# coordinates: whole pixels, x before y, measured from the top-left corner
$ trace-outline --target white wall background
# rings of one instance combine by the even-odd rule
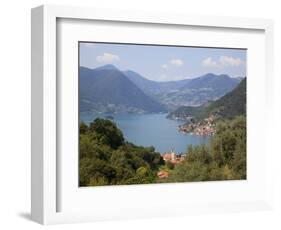
[[[137,10],[206,15],[217,15],[270,18],[275,20],[275,88],[276,98],[281,98],[281,68],[278,64],[281,59],[281,18],[279,1],[269,0],[252,1],[242,0],[229,1],[221,0],[204,1],[200,0],[153,0],[60,0],[38,1],[34,0],[10,0],[1,2],[0,15],[0,27],[1,31],[0,38],[0,100],[1,104],[0,121],[0,179],[1,183],[0,194],[0,229],[17,229],[21,228],[37,229],[42,226],[29,221],[30,205],[30,8],[43,4],[63,4],[133,10]],[[280,177],[281,147],[277,148],[280,134],[281,126],[277,119],[281,117],[280,107],[278,107],[275,114],[276,122],[275,170],[276,174],[275,197],[276,209],[272,212],[239,213],[228,215],[208,215],[161,219],[137,220],[109,222],[75,225],[48,226],[47,228],[58,229],[75,229],[79,228],[92,229],[174,229],[236,229],[281,229],[281,223],[281,182]]]

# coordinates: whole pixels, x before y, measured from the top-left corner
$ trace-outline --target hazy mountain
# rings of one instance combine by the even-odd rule
[[[166,105],[171,111],[181,106],[199,106],[206,103],[206,102],[216,100],[235,88],[239,83],[242,80],[237,78],[232,78],[226,75],[207,74],[200,77],[189,80],[185,85],[180,88],[176,90],[168,90],[162,93],[156,95],[159,101]]]
[[[232,78],[227,75],[223,74],[224,75],[217,75],[210,73],[207,74],[202,76],[191,80],[185,85],[181,88],[181,90],[188,89],[192,89],[196,90],[201,89],[210,89],[214,90],[218,93],[224,93],[230,91],[236,87],[241,80],[240,78]]]
[[[93,110],[101,112],[134,112],[138,113],[147,112],[159,112],[167,110],[172,111],[182,106],[198,106],[210,101],[216,100],[235,88],[241,80],[241,78],[232,78],[226,75],[207,74],[197,78],[190,79],[186,79],[178,81],[159,82],[150,80],[131,70],[121,71],[113,65],[105,65],[94,69],[90,69],[83,67],[80,68],[80,88],[81,102],[80,107],[81,111]]]
[[[120,70],[118,68],[111,64],[108,64],[95,68],[95,70]]]
[[[213,113],[223,118],[231,119],[238,115],[245,115],[246,113],[246,78],[244,78],[236,88],[218,100],[210,104],[205,110],[208,113]]]
[[[129,70],[125,71],[123,71],[124,74],[141,89],[148,94],[152,95],[156,95],[160,93],[163,93],[167,91],[176,90],[180,89],[182,87],[190,81],[190,79],[186,79],[177,81],[171,81],[163,82],[153,81],[148,79],[133,71]]]
[[[238,115],[246,115],[246,78],[244,78],[235,89],[225,95],[219,99],[215,101],[207,103],[203,105],[197,107],[187,106],[183,106],[179,108],[173,112],[168,115],[168,118],[185,120],[186,119],[194,118],[196,120],[200,120],[205,118],[210,115],[214,115],[217,117],[225,119],[229,119],[233,118]]]
[[[112,65],[106,65],[95,69],[91,69],[83,67],[79,68],[80,74],[80,111],[94,111],[106,113],[119,112],[132,112],[136,113],[155,112],[160,112],[165,111],[165,107],[148,96],[127,77],[127,76]]]
[[[215,100],[219,98],[236,87],[242,79],[240,78],[232,78],[227,75],[216,75],[210,73],[197,78],[180,80],[180,81],[157,82],[155,81],[149,80],[137,73],[129,70],[123,72],[131,81],[141,89],[148,95],[152,97],[160,103],[165,104],[170,111],[175,109],[181,106],[198,106],[203,104],[211,100]]]

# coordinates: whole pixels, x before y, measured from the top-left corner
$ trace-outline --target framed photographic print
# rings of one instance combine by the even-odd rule
[[[83,42],[79,41],[79,133],[79,186],[119,185],[206,181],[229,180],[246,180],[246,169],[246,49],[175,46],[111,43]]]
[[[271,208],[271,194],[272,190],[270,137],[272,108],[274,104],[271,88],[273,83],[273,45],[272,36],[273,26],[271,20],[218,17],[204,17],[91,9],[57,6],[41,6],[32,10],[32,219],[43,224],[179,215],[199,213],[229,211],[262,210]]]

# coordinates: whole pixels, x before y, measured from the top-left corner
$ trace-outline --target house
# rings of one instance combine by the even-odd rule
[[[164,161],[171,161],[171,162],[176,160],[177,157],[175,152],[172,150],[171,151],[169,154],[168,152],[161,155],[163,157]]]
[[[168,178],[169,174],[168,171],[166,171],[162,170],[158,172],[157,175],[160,179],[163,179]]]
[[[174,164],[174,165],[179,163],[185,158],[185,154],[177,154],[172,150],[170,153],[168,152],[161,155],[165,162],[168,161],[169,161]]]

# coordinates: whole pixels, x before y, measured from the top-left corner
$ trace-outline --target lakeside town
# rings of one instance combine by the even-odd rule
[[[180,132],[185,133],[193,134],[199,136],[213,136],[215,133],[215,117],[214,115],[210,115],[209,117],[200,122],[195,123],[193,122],[184,124],[179,126],[178,128]]]
[[[178,127],[179,131],[185,134],[189,133],[188,134],[200,136],[213,136],[215,133],[215,117],[214,115],[210,115],[209,117],[200,122],[194,123],[194,122],[181,125]],[[173,151],[175,150],[171,150],[171,152],[167,152],[162,154],[161,155],[166,164],[170,164],[173,168],[184,160],[186,156],[186,154],[178,154]],[[166,167],[165,169],[160,169],[157,175],[159,179],[165,179],[169,177],[169,171]]]
[[[247,180],[247,141],[246,105],[247,87],[246,81],[247,65],[247,50],[219,47],[175,46],[171,45],[165,46],[154,44],[133,44],[83,41],[78,44],[79,48],[78,62],[79,96],[79,156],[79,187],[96,186],[111,186],[145,184],[233,180]]]

